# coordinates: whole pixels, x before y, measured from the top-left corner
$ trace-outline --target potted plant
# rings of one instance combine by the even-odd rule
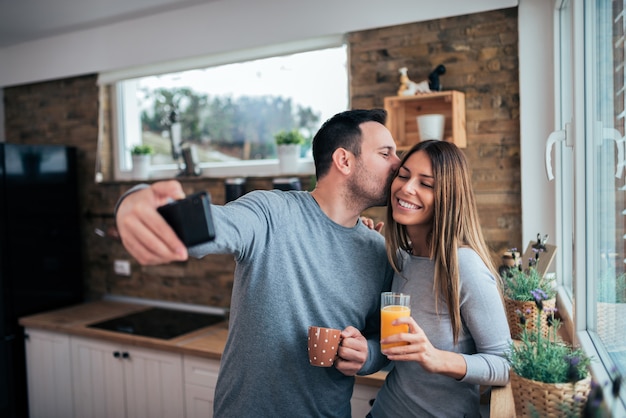
[[[274,135],[279,162],[280,172],[283,173],[297,173],[301,147],[305,143],[305,139],[298,129],[292,129],[294,130],[287,131],[283,130]]]
[[[546,417],[550,416],[569,417],[581,416],[591,389],[591,378],[589,372],[590,359],[581,348],[576,348],[563,342],[557,333],[561,323],[555,316],[556,308],[547,308],[543,305],[548,296],[542,289],[534,289],[530,294],[539,312],[535,319],[535,328],[525,327],[522,332],[520,340],[512,342],[507,357],[511,365],[511,385],[515,400],[517,417]],[[540,322],[548,323],[549,331],[547,335],[541,332]]]
[[[154,152],[152,146],[145,144],[139,144],[141,145],[136,145],[131,148],[132,164],[132,172],[133,178],[138,179],[144,179],[149,178],[150,170],[150,160],[151,156]]]
[[[529,327],[532,332],[537,325],[544,336],[547,336],[549,328],[546,322],[536,321],[540,313],[533,298],[532,291],[539,289],[547,296],[542,303],[545,308],[551,309],[555,307],[556,299],[555,278],[551,276],[541,276],[535,268],[538,257],[529,260],[529,265],[525,269],[515,260],[512,267],[500,271],[502,278],[505,307],[512,338],[519,339],[523,330]],[[517,252],[513,249],[509,252],[516,257]]]

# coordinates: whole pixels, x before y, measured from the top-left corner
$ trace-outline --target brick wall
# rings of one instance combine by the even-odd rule
[[[465,151],[473,170],[472,174],[486,239],[496,254],[510,246],[521,247],[521,218],[519,144],[519,104],[517,54],[517,8],[353,33],[348,36],[350,47],[350,90],[352,107],[382,107],[384,96],[395,95],[398,87],[398,67],[409,67],[409,75],[415,82],[424,79],[436,65],[443,63],[448,71],[441,79],[443,88],[463,91],[466,95],[467,147]],[[231,256],[213,255],[197,260],[163,266],[142,267],[133,261],[114,234],[113,208],[117,198],[134,183],[130,182],[95,183],[96,157],[100,148],[100,161],[105,171],[110,163],[110,144],[98,144],[99,118],[109,112],[106,107],[98,108],[99,96],[107,93],[96,86],[96,74],[7,88],[4,92],[6,141],[12,143],[73,145],[79,148],[82,234],[84,243],[85,281],[88,299],[97,299],[106,293],[217,306],[229,306],[234,262]],[[223,179],[182,180],[186,193],[208,189],[216,203],[224,202]],[[112,271],[115,259],[131,260],[132,276],[118,276]],[[259,178],[248,182],[248,188],[271,188],[271,178]],[[377,209],[366,213],[378,220],[385,210]],[[309,188],[308,178],[302,178],[303,188]],[[96,230],[105,232],[105,238],[98,235]]]
[[[424,80],[437,65],[444,64],[447,72],[439,78],[444,90],[457,90],[465,93],[467,147],[463,149],[469,161],[484,234],[497,260],[504,249],[512,247],[522,248],[521,237],[521,204],[518,47],[517,8],[508,9],[352,33],[348,38],[350,54],[350,84],[351,104],[353,108],[383,107],[384,96],[396,96],[399,84],[399,68],[407,66],[410,79],[417,82]],[[384,210],[377,209],[367,213],[376,219],[384,217]]]

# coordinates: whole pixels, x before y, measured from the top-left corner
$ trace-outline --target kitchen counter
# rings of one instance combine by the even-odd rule
[[[122,344],[197,356],[219,360],[224,349],[228,333],[228,325],[226,321],[191,332],[168,340],[146,337],[89,327],[87,325],[117,317],[150,309],[149,305],[106,301],[96,301],[20,318],[19,323],[24,327],[59,332],[77,336],[101,339]],[[372,386],[380,386],[386,376],[386,372],[379,372],[369,376],[357,376],[357,383]]]

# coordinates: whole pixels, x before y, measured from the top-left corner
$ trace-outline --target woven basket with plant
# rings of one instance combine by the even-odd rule
[[[532,292],[537,289],[541,290],[546,296],[543,305],[546,309],[551,309],[555,308],[555,300],[556,292],[554,284],[556,278],[552,277],[542,277],[534,267],[536,260],[530,259],[528,268],[524,269],[519,265],[502,272],[503,287],[505,307],[508,321],[511,333],[511,338],[516,339],[520,339],[523,330],[535,331],[535,327],[539,327],[544,338],[548,336],[549,329],[548,325],[543,321],[538,320],[540,313],[532,296]]]
[[[535,289],[530,293],[540,314],[535,319],[536,323],[534,328],[526,327],[522,331],[520,340],[512,342],[507,356],[511,365],[511,385],[515,400],[517,417],[579,417],[584,409],[591,387],[591,378],[589,374],[590,359],[581,348],[576,348],[563,342],[558,335],[560,321],[555,318],[556,309],[544,306],[547,295],[541,289]],[[540,331],[540,322],[548,325],[549,332],[547,336]]]

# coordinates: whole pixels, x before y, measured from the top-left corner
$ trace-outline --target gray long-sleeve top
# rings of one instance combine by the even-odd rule
[[[216,232],[216,240],[190,248],[190,255],[200,257],[212,253],[232,253],[237,263],[233,286],[228,338],[222,359],[215,395],[215,417],[336,417],[347,418],[351,416],[350,400],[355,377],[342,375],[335,367],[323,368],[309,365],[307,348],[308,326],[313,325],[343,329],[351,324],[368,337],[369,352],[379,352],[380,293],[389,289],[393,272],[388,262],[382,235],[370,230],[359,221],[352,227],[344,227],[328,219],[309,192],[254,191],[224,206],[212,206]],[[368,361],[360,372],[364,374],[373,373],[381,367],[380,362]]]
[[[504,356],[510,345],[510,333],[503,304],[494,278],[477,254],[472,249],[460,248],[459,253],[460,281],[460,304],[462,320],[462,327],[458,342],[455,346],[446,303],[440,300],[437,314],[433,292],[434,263],[431,259],[403,254],[402,276],[396,273],[392,286],[393,291],[411,294],[411,315],[424,331],[434,347],[462,354],[467,364],[467,373],[463,379],[457,380],[443,375],[427,373],[417,362],[395,362],[394,366],[377,396],[372,411],[373,418],[388,417],[479,417],[479,385],[505,385],[509,378],[509,363]]]

